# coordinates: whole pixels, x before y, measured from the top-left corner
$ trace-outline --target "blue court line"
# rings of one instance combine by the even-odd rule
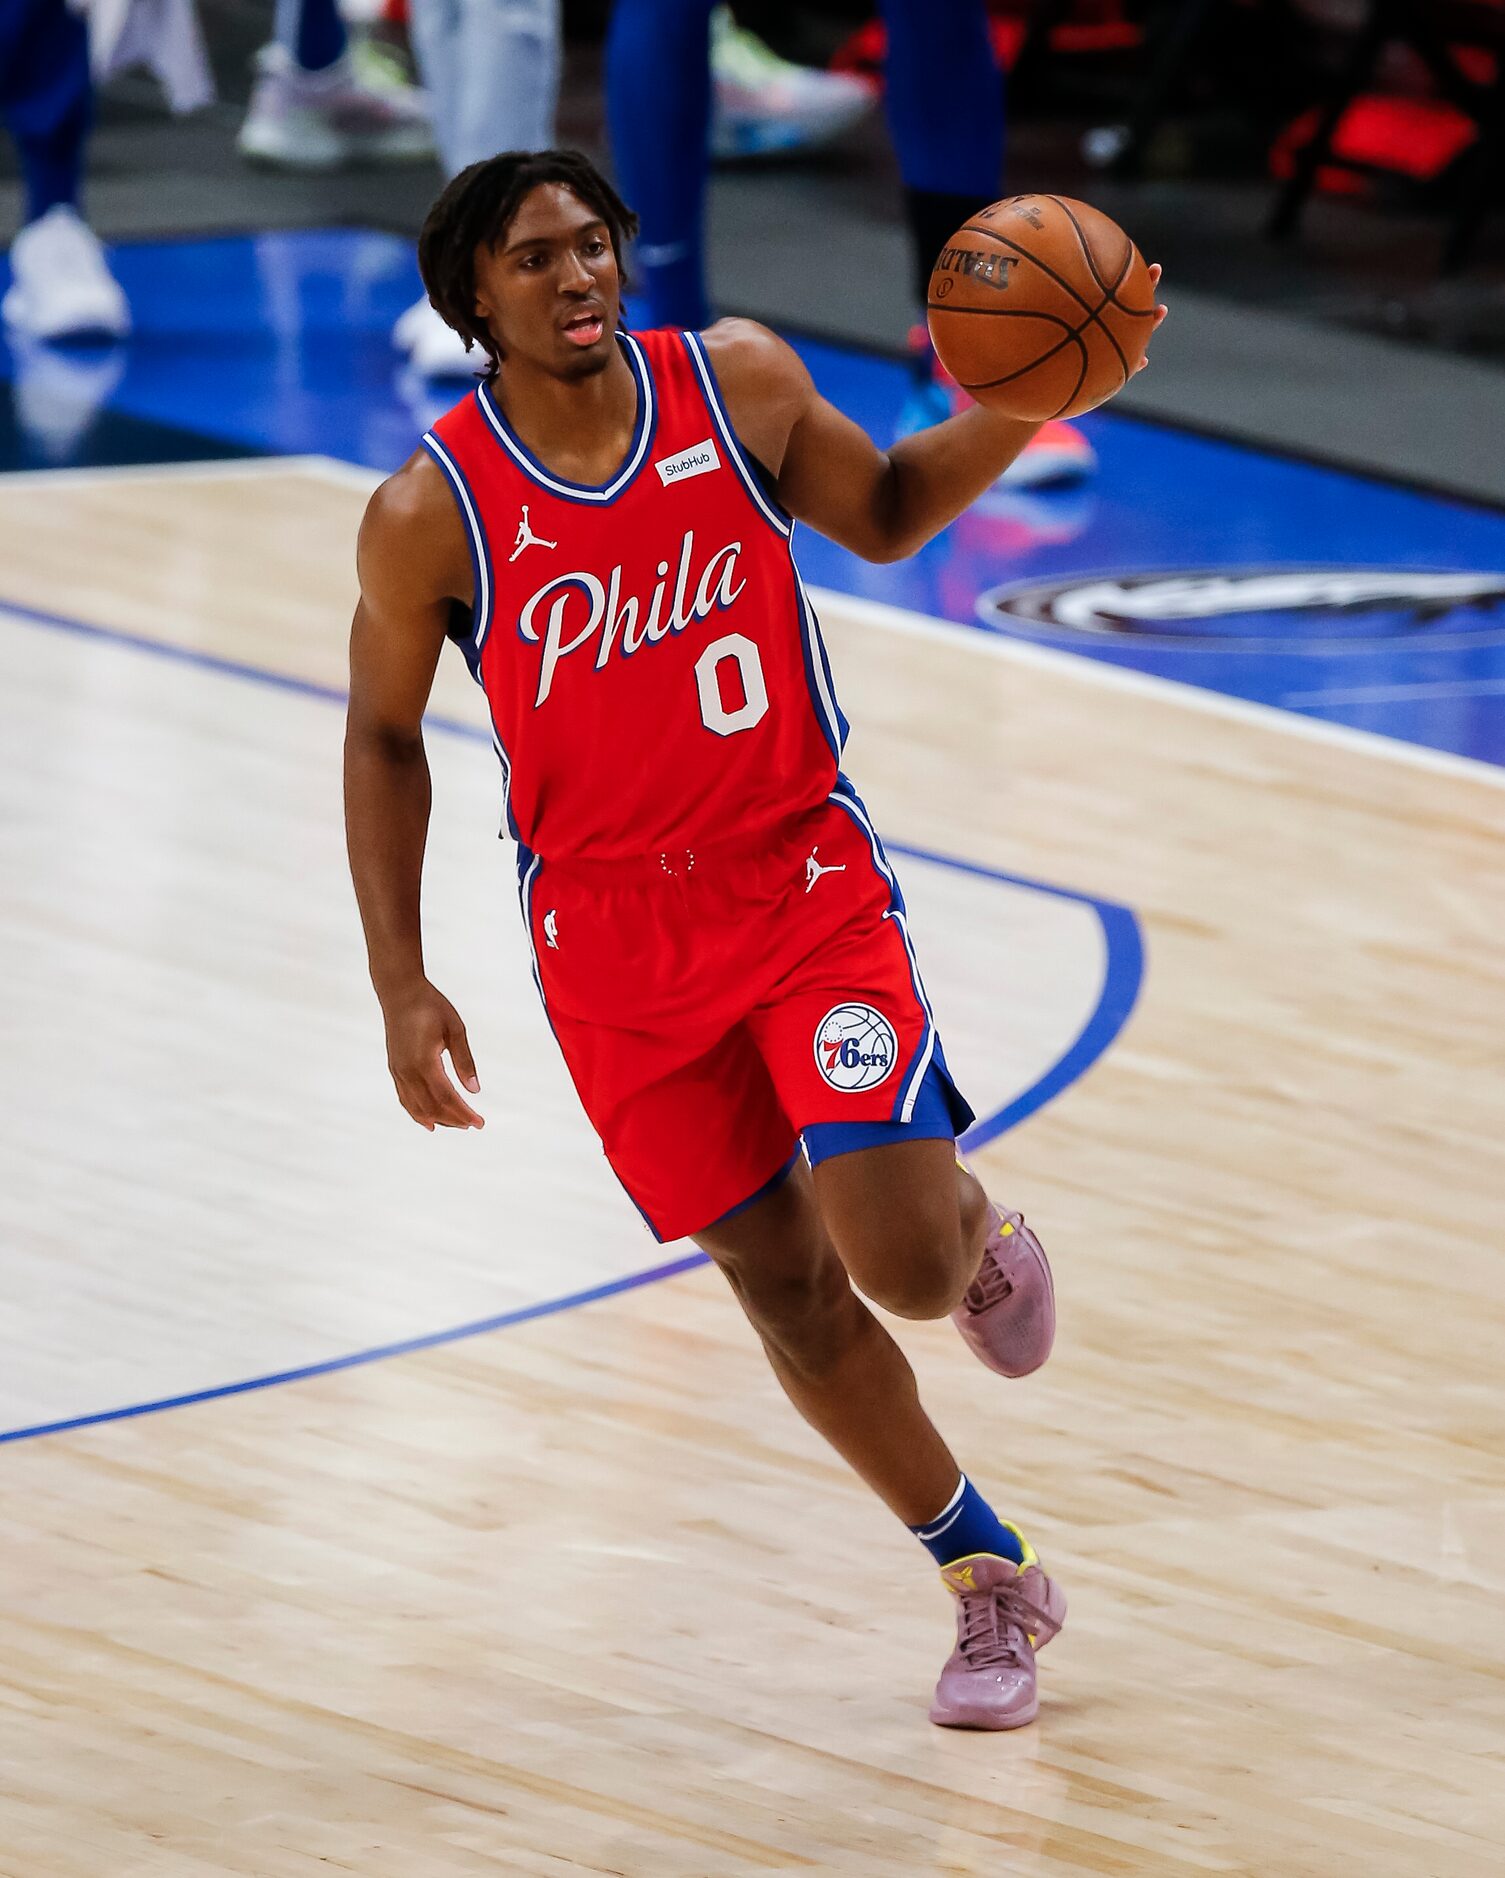
[[[0,1445],[141,1416],[326,1375],[387,1359],[433,1348],[555,1314],[681,1274],[707,1261],[704,1254],[697,1253],[580,1291],[457,1326],[338,1357],[245,1380],[106,1411],[0,1432]]]
[[[963,1138],[964,1148],[983,1147],[1037,1111],[1091,1067],[1118,1036],[1133,1010],[1143,978],[1144,950],[1139,924],[1130,908],[1076,891],[917,846],[888,841],[888,851],[1003,884],[1017,886],[1090,907],[1101,921],[1106,953],[1104,980],[1096,1005],[1076,1039],[1049,1070],[1010,1103],[975,1122]],[[560,1313],[684,1273],[711,1262],[699,1251],[583,1290],[446,1329],[250,1379],[75,1417],[0,1431],[0,1445],[92,1427],[313,1378],[433,1348]],[[113,628],[103,627],[0,598],[0,614],[46,629],[110,643],[233,678],[343,706],[349,701],[344,689]],[[483,730],[446,717],[425,716],[425,727],[489,746],[490,736]]]

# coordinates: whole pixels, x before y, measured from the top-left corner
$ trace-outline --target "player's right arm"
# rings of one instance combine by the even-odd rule
[[[421,727],[453,599],[469,599],[470,566],[458,512],[437,466],[422,451],[375,492],[362,522],[357,553],[361,592],[350,641],[350,687],[344,755],[344,796],[348,855],[367,945],[370,972],[385,1022],[389,1066],[402,1107],[422,1126],[481,1127],[484,1121],[465,1101],[444,1068],[445,1051],[464,1086],[474,1094],[480,1086],[459,1013],[425,976],[419,896],[432,792]]]

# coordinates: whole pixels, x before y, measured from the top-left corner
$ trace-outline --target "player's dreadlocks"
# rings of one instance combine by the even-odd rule
[[[429,210],[419,237],[418,256],[422,279],[430,300],[447,324],[464,338],[481,346],[489,361],[489,376],[495,376],[502,353],[475,311],[475,250],[500,241],[526,195],[539,184],[560,182],[605,221],[624,286],[623,247],[637,232],[638,220],[588,157],[576,150],[554,149],[535,152],[509,151],[469,166],[450,182]]]

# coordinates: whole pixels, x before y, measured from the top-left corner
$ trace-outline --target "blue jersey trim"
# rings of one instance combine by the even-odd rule
[[[420,440],[448,479],[466,526],[466,537],[472,565],[474,596],[470,634],[465,638],[452,634],[464,655],[471,677],[486,694],[480,659],[493,619],[495,587],[488,542],[479,517],[479,510],[463,472],[440,440],[430,431]],[[511,761],[496,724],[489,694],[486,698],[492,743],[502,771],[502,820],[505,831],[518,840],[518,831],[511,807]]]
[[[475,397],[495,437],[522,472],[546,490],[563,499],[589,505],[601,505],[615,500],[633,481],[648,457],[657,426],[657,402],[651,372],[641,347],[631,335],[620,331],[616,337],[633,373],[637,391],[637,410],[632,441],[623,464],[609,481],[601,485],[579,484],[555,475],[533,455],[511,427],[486,383],[478,386]]]
[[[849,732],[849,725],[836,698],[834,682],[816,614],[796,565],[791,557],[791,567],[796,587],[800,621],[802,653],[810,696],[823,735],[839,765]]]
[[[542,857],[534,853],[519,840],[517,854],[517,862],[519,878],[519,896],[533,979],[552,1032],[553,1024],[543,984],[537,950],[533,935],[532,912],[532,898],[535,885],[542,866]]]
[[[893,920],[901,936],[908,961],[913,989],[926,1019],[919,1044],[904,1072],[892,1117],[895,1122],[910,1124],[921,1087],[937,1049],[938,1040],[932,1009],[920,975],[917,958],[909,931],[902,892],[865,807],[849,780],[843,775],[828,799],[848,814],[867,836],[873,867],[890,889],[890,905],[884,917]]]
[[[747,494],[769,525],[786,540],[791,539],[794,525],[793,518],[765,494],[761,480],[754,472],[740,445],[725,408],[714,372],[699,335],[687,331],[680,334],[700,381],[702,393],[713,421],[735,470]]]
[[[797,1141],[793,1151],[775,1172],[746,1198],[729,1209],[704,1230],[711,1230],[737,1217],[779,1188],[792,1173],[802,1157],[803,1151],[801,1144]]]
[[[474,590],[470,642],[461,645],[473,675],[479,679],[479,657],[490,627],[494,601],[494,582],[489,546],[480,520],[479,509],[465,476],[443,443],[430,430],[420,440],[449,481],[466,528],[466,537],[472,565]]]
[[[812,1167],[835,1156],[910,1140],[939,1139],[954,1141],[975,1119],[974,1112],[957,1089],[938,1049],[921,1085],[909,1123],[891,1121],[810,1123],[804,1130],[805,1145]]]

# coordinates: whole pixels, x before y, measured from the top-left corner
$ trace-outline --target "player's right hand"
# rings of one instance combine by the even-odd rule
[[[484,1119],[463,1099],[446,1069],[443,1057],[447,1052],[455,1075],[469,1092],[478,1094],[480,1085],[463,1023],[453,1005],[426,979],[409,991],[383,999],[389,1068],[402,1106],[421,1127],[484,1128]]]

